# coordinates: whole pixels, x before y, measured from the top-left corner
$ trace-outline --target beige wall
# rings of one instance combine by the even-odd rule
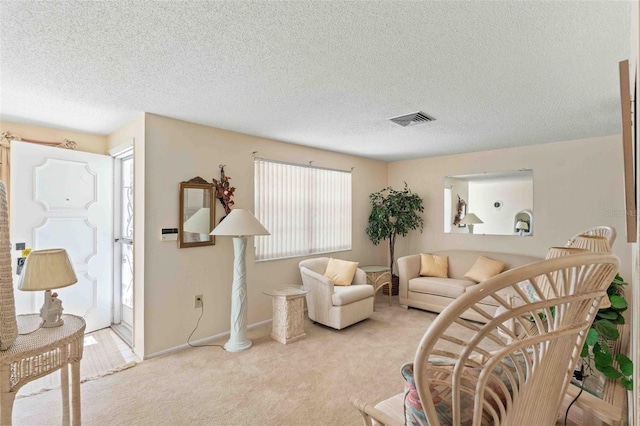
[[[178,227],[178,183],[199,176],[207,180],[219,177],[219,164],[226,165],[225,171],[235,188],[235,207],[253,210],[254,198],[253,150],[259,157],[304,164],[312,160],[314,165],[347,170],[353,168],[353,247],[351,251],[335,253],[334,257],[358,261],[362,264],[385,264],[387,245],[373,246],[364,231],[368,220],[369,208],[368,195],[385,187],[387,183],[387,163],[303,147],[194,124],[147,113],[145,121],[146,212],[145,221],[145,354],[149,355],[184,344],[201,311],[194,308],[194,295],[203,294],[205,312],[193,341],[229,331],[233,254],[231,238],[217,237],[215,246],[178,249],[177,242],[161,242],[160,237],[161,227]],[[252,324],[271,319],[271,298],[263,294],[263,290],[301,283],[297,264],[302,258],[254,263],[251,238],[247,252],[248,312],[248,323]],[[217,217],[221,217],[221,205],[216,203]]]
[[[624,200],[622,143],[620,135],[499,150],[394,162],[389,164],[389,184],[399,189],[405,180],[412,190],[423,198],[425,207],[424,217],[425,225],[424,233],[414,232],[397,242],[397,257],[412,253],[457,248],[463,248],[534,255],[544,257],[549,246],[563,245],[576,233],[591,226],[606,225],[615,227],[619,235],[612,251],[622,259],[621,274],[627,281],[631,280],[631,245],[626,242],[624,218],[622,214],[625,208]],[[530,237],[453,234],[443,234],[443,189],[445,176],[524,169],[532,169],[534,176],[534,235]],[[607,215],[608,211],[615,211],[613,216]]]
[[[101,154],[107,154],[107,137],[105,136],[82,133],[64,130],[55,129],[9,122],[0,122],[0,132],[9,131],[23,138],[32,139],[50,142],[63,142],[64,139],[68,139],[77,143],[77,150]]]

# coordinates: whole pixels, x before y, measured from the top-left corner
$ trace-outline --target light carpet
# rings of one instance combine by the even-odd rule
[[[370,402],[379,401],[402,391],[403,385],[399,367],[412,360],[419,342],[435,315],[423,311],[401,309],[395,296],[393,306],[378,302],[371,318],[340,331],[313,324],[307,320],[305,324],[306,338],[288,345],[280,344],[269,337],[270,324],[248,331],[254,347],[244,352],[230,353],[215,347],[190,348],[140,363],[137,367],[81,384],[82,420],[85,425],[179,425],[183,424],[208,425],[360,425],[362,420],[357,410],[349,404],[349,398],[355,396]],[[61,424],[60,392],[47,392],[15,401],[14,424],[21,425]]]
[[[83,355],[80,371],[81,382],[92,380],[135,366],[135,362],[126,362],[121,353],[114,339],[113,332],[109,329],[102,329],[85,335]],[[17,398],[21,398],[44,392],[51,390],[60,388],[60,374],[56,372],[29,383],[24,386],[18,391]],[[60,396],[59,392],[55,392],[56,396]]]

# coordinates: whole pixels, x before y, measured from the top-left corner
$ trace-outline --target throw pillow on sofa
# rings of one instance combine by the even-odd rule
[[[448,278],[448,256],[440,256],[428,254],[421,253],[421,264],[420,275],[423,276],[443,278]]]
[[[499,274],[504,270],[505,264],[501,262],[483,256],[479,256],[475,263],[471,268],[464,276],[464,277],[479,283]]]
[[[330,258],[324,275],[332,281],[334,285],[341,286],[347,286],[351,285],[354,276],[359,264],[358,262],[353,262],[337,259]]]

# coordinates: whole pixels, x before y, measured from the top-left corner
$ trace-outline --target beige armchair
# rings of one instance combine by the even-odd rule
[[[323,275],[330,259],[326,257],[303,260],[299,264],[300,271],[304,288],[309,291],[306,296],[309,318],[314,321],[339,330],[370,317],[373,313],[374,303],[374,291],[373,286],[369,285],[364,271],[357,269],[352,282],[351,286],[335,286],[331,280]]]
[[[367,426],[374,420],[379,424],[392,425],[519,425],[554,425],[587,334],[607,289],[620,266],[617,256],[601,254],[580,254],[541,261],[512,269],[487,280],[462,295],[444,309],[427,329],[418,347],[412,364],[406,364],[400,369],[406,381],[405,391],[373,406],[352,398],[352,403],[359,409]],[[470,308],[487,319],[485,324],[462,320],[460,315]],[[503,309],[496,315],[488,312],[483,300],[492,298]],[[524,302],[513,306],[501,295],[505,290],[518,296]],[[540,300],[529,301],[524,286],[531,286]],[[513,321],[519,326],[517,332],[508,324]],[[545,292],[542,285],[551,287],[552,291]]]

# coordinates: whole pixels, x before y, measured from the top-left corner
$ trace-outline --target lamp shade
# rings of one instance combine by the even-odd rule
[[[28,256],[18,284],[18,289],[24,291],[39,291],[55,289],[65,287],[76,283],[77,279],[69,258],[67,252],[63,249],[33,250]]]
[[[571,242],[570,247],[573,248],[581,248],[586,249],[592,252],[609,253],[611,252],[611,247],[606,237],[601,236],[579,235]]]
[[[467,213],[464,217],[459,223],[462,224],[480,224],[485,223],[480,219],[473,213]]]
[[[520,230],[524,231],[528,231],[529,229],[529,224],[526,222],[521,220],[519,221],[518,221],[516,225],[516,228],[519,232]]]
[[[184,222],[183,229],[186,232],[204,234],[208,234],[211,230],[211,223],[210,208],[201,208],[196,212]]]
[[[263,235],[271,235],[269,233],[249,210],[241,209],[234,209],[213,230],[209,235],[230,236],[240,236]]]

